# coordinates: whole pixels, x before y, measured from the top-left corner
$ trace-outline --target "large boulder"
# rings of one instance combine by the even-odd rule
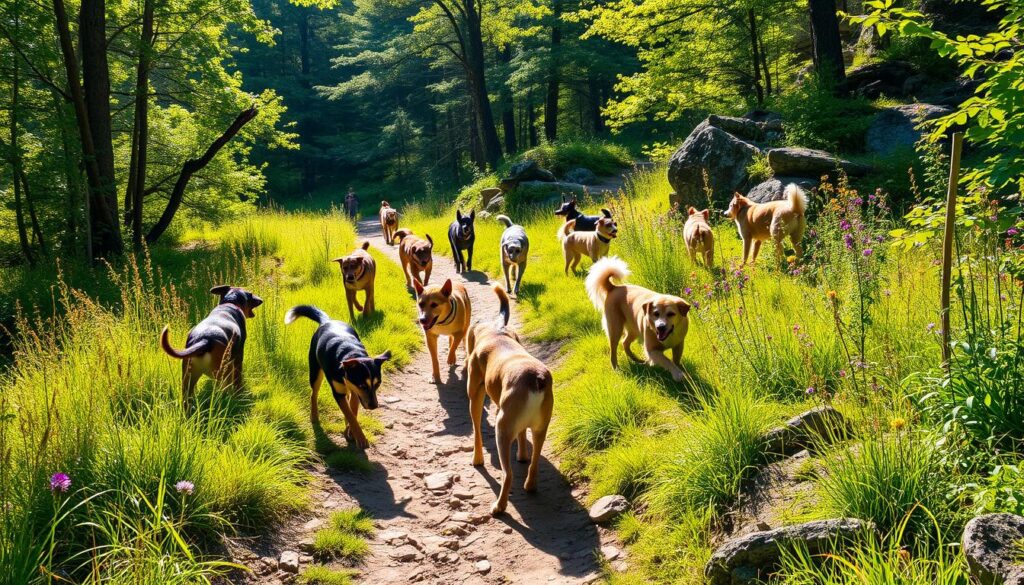
[[[817,188],[821,184],[819,179],[803,177],[783,176],[777,176],[760,183],[752,188],[747,194],[748,198],[757,203],[764,203],[783,199],[785,187],[794,182],[805,191],[809,191]]]
[[[776,176],[796,176],[817,178],[841,169],[847,174],[859,176],[867,173],[871,170],[868,166],[837,158],[825,151],[803,148],[776,148],[768,151],[768,162]]]
[[[889,97],[901,97],[906,79],[918,73],[917,69],[913,64],[903,61],[881,61],[851,69],[847,72],[845,80],[841,84],[840,89],[853,94],[862,95],[874,100],[884,94]]]
[[[735,191],[744,189],[748,181],[747,169],[754,156],[762,152],[756,145],[712,124],[712,117],[696,127],[676,152],[669,159],[668,180],[675,191],[670,198],[670,202],[683,208],[688,205],[702,205],[706,202],[704,177],[705,173],[716,202],[725,202]]]
[[[913,147],[923,134],[919,127],[924,122],[949,114],[951,110],[945,107],[928,104],[918,103],[884,108],[874,117],[866,135],[866,145],[869,152],[886,155],[902,148]]]
[[[844,518],[816,521],[748,534],[726,542],[713,553],[705,568],[705,576],[709,585],[735,585],[753,583],[768,576],[778,568],[783,547],[803,545],[812,556],[834,551],[874,530],[873,524],[855,519]]]
[[[599,182],[598,176],[591,170],[583,167],[578,167],[572,169],[565,173],[564,178],[566,182],[574,183],[584,185],[592,185]]]
[[[1024,585],[1024,564],[1020,559],[1019,544],[1024,538],[1024,517],[1006,513],[984,514],[972,519],[965,527],[961,543],[972,577],[982,585]]]
[[[485,188],[480,191],[480,198],[481,208],[487,209],[494,199],[502,196],[504,192],[498,187],[492,187],[490,188]]]
[[[845,437],[849,429],[842,414],[830,406],[822,405],[800,414],[790,419],[782,426],[767,432],[763,437],[766,454],[778,456],[788,456],[813,446],[818,441],[829,442],[833,439]]]
[[[552,182],[556,181],[554,174],[547,170],[540,167],[537,161],[527,159],[514,164],[510,168],[509,175],[501,180],[501,188],[506,191],[514,189],[521,183],[527,181],[533,181]]]

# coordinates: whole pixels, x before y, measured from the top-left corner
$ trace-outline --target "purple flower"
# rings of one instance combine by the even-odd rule
[[[845,378],[847,374],[846,370],[844,369],[840,369],[837,373],[840,378]]]
[[[844,219],[840,222],[840,226],[843,231],[848,231],[851,227],[851,226],[850,222],[845,219]]]
[[[1018,235],[1019,231],[1018,229],[1010,227],[1006,232],[1008,236],[1014,236]]]
[[[857,197],[852,200],[853,204],[857,206],[861,206],[863,203],[863,199],[859,197]]]
[[[850,234],[845,234],[844,238],[844,242],[846,247],[849,251],[853,249],[854,242],[854,237]]]
[[[696,310],[700,308],[700,305],[698,301],[692,301],[692,307]]]
[[[797,333],[801,330],[801,326],[798,324],[794,324],[792,328],[794,333]]]
[[[929,332],[933,331],[936,326],[937,325],[933,322],[927,324],[926,328]]]
[[[809,387],[805,390],[805,394],[809,396],[814,394],[816,393],[816,389],[812,386],[813,387]]]
[[[686,287],[683,291],[684,294],[686,295],[690,295],[692,291],[693,290],[689,287]]]
[[[189,481],[185,480],[180,480],[175,485],[175,489],[179,494],[188,495],[193,494],[195,487],[193,483]]]
[[[50,479],[50,488],[52,492],[59,492],[64,493],[68,491],[72,484],[71,479],[67,474],[60,472],[53,474]]]
[[[869,248],[867,248],[862,251],[863,256],[868,257],[872,255],[873,253],[873,249]]]

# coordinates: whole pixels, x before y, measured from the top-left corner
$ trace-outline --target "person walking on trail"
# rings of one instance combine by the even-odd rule
[[[350,187],[345,198],[345,207],[347,215],[355,221],[359,206],[359,201],[354,191],[354,189]]]

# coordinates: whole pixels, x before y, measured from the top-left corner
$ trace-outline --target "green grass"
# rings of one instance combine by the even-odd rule
[[[305,569],[298,577],[297,582],[306,585],[350,585],[353,581],[353,571],[342,569],[334,569],[320,565],[314,565]]]
[[[0,563],[18,568],[12,583],[41,583],[40,565],[110,583],[128,561],[139,574],[115,582],[179,582],[159,571],[181,567],[182,582],[200,582],[220,569],[194,553],[212,550],[223,534],[265,531],[308,506],[308,462],[319,455],[334,461],[363,458],[335,434],[343,428],[341,413],[328,395],[321,395],[322,430],[309,424],[307,353],[313,322],[283,325],[283,313],[294,304],[315,303],[334,317],[348,320],[336,266],[328,261],[357,247],[353,227],[336,215],[267,212],[223,226],[189,232],[185,238],[200,245],[158,250],[94,273],[70,269],[54,288],[53,318],[25,311],[15,322],[13,363],[0,381],[0,502]],[[186,416],[180,405],[180,364],[158,350],[157,334],[170,323],[172,342],[180,346],[187,330],[215,304],[208,288],[223,283],[248,287],[266,300],[247,324],[246,391],[237,395],[206,380],[199,385],[194,413]],[[420,342],[412,319],[414,310],[404,287],[377,287],[378,315],[356,318],[355,325],[370,353],[393,352],[387,371],[404,364]],[[158,531],[139,524],[149,511],[140,501],[156,501],[162,493],[160,508],[187,547],[170,548],[166,524]],[[58,472],[70,475],[73,489],[65,494],[49,492],[49,475]],[[378,279],[399,282],[400,268],[378,255]],[[131,559],[101,552],[124,544],[139,548]],[[362,412],[365,429],[380,432],[380,424]],[[11,279],[17,283],[44,272],[43,267]],[[174,489],[180,481],[192,482],[191,493]],[[4,291],[19,299],[19,285]],[[162,265],[157,258],[175,258]]]
[[[373,521],[361,509],[347,509],[332,513],[326,527],[320,529],[315,533],[312,546],[314,554],[320,558],[343,558],[355,562],[363,559],[369,553],[369,546],[365,538],[373,534],[374,528]]]

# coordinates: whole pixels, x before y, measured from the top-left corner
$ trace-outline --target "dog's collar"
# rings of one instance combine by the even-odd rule
[[[597,238],[602,242],[606,244],[610,244],[611,239],[610,238],[606,238],[598,233],[597,234]]]
[[[243,307],[235,303],[228,302],[224,302],[219,304],[219,306],[228,306],[233,307],[239,310],[243,315],[243,316],[247,314]]]
[[[450,311],[449,315],[445,320],[437,323],[441,325],[446,325],[450,323],[454,320],[457,311],[457,307],[454,297],[450,301]]]

